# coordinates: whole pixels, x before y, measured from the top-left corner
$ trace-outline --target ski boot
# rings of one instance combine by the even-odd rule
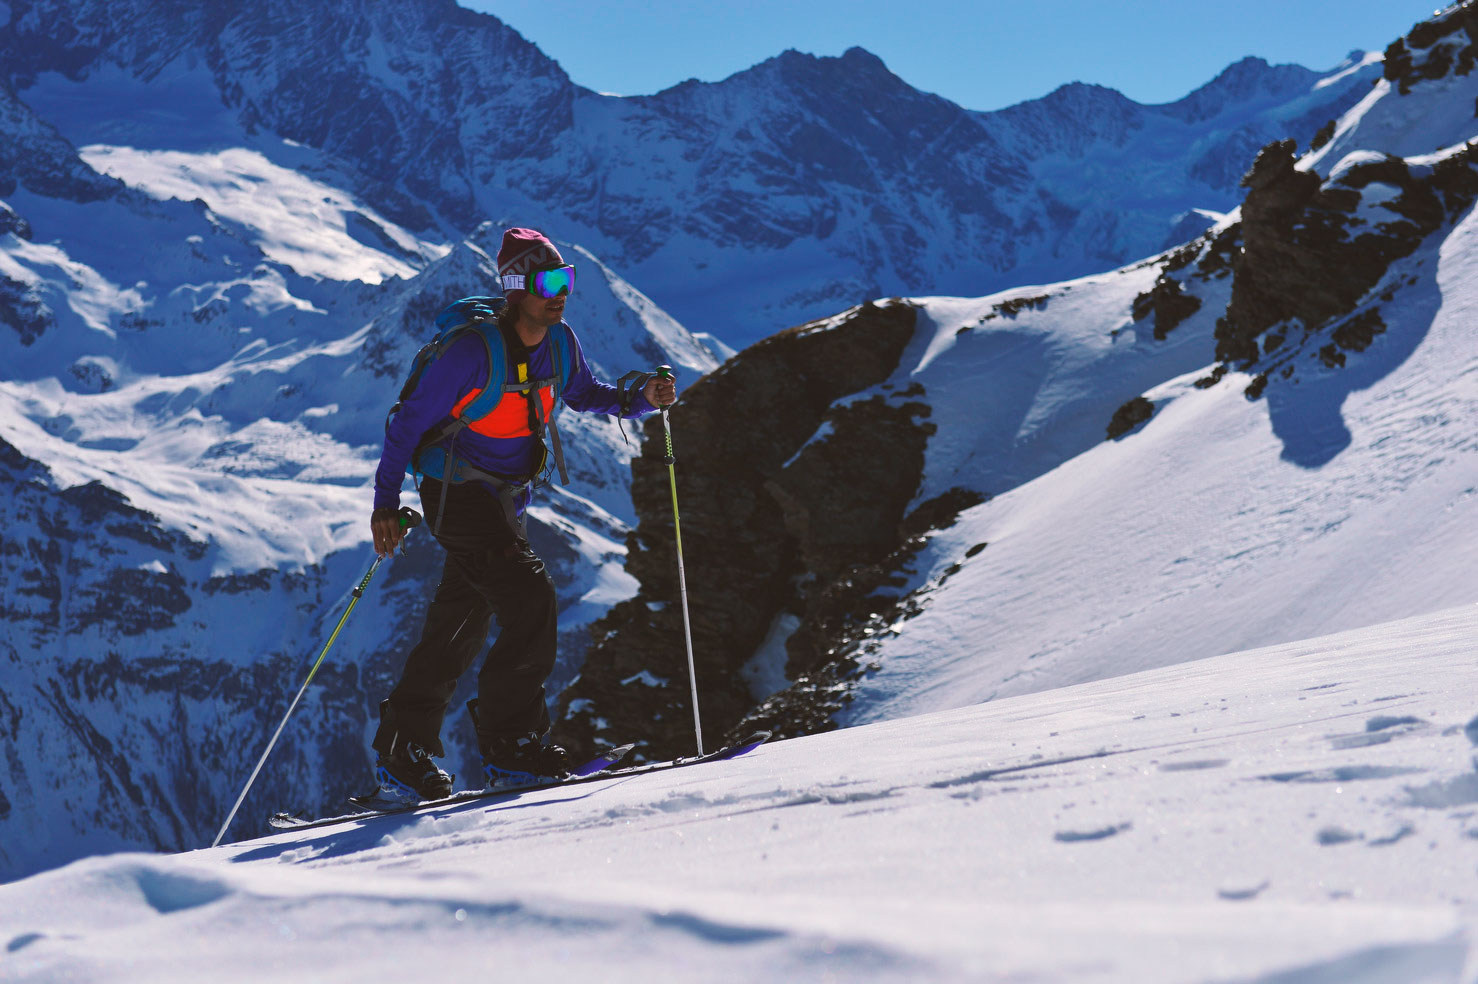
[[[435,764],[425,749],[417,744],[408,742],[398,745],[390,754],[378,756],[376,766],[376,777],[386,794],[410,802],[439,799],[450,796],[453,786],[453,778]]]
[[[490,788],[507,788],[537,784],[568,777],[571,761],[567,751],[558,745],[543,743],[541,736],[535,733],[492,740],[483,750],[484,770]]]

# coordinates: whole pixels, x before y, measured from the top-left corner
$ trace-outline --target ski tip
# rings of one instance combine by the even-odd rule
[[[607,750],[600,758],[608,759],[613,762],[619,762],[636,749],[637,742],[628,742],[623,745],[619,745]]]

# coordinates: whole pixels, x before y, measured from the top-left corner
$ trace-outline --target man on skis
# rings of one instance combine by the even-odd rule
[[[424,370],[388,426],[376,479],[371,525],[375,549],[383,557],[393,552],[403,535],[397,514],[403,475],[409,465],[422,477],[419,490],[427,524],[447,553],[442,579],[428,610],[419,643],[408,654],[402,677],[380,708],[380,725],[373,741],[380,784],[406,798],[436,799],[451,793],[451,778],[432,761],[443,754],[440,729],[459,677],[472,665],[495,619],[500,629],[479,670],[475,718],[478,742],[490,784],[514,783],[564,775],[571,766],[565,750],[544,740],[550,726],[544,683],[555,665],[557,604],[552,579],[526,537],[524,512],[549,462],[546,432],[559,454],[558,434],[553,425],[556,391],[571,409],[633,418],[676,401],[672,378],[653,377],[624,403],[617,388],[594,378],[563,315],[574,284],[574,270],[541,232],[516,227],[506,232],[496,260],[506,303],[497,316],[497,332],[463,332]],[[499,360],[491,347],[502,334],[506,382],[500,399],[489,372]],[[470,405],[491,408],[472,424],[461,418]]]

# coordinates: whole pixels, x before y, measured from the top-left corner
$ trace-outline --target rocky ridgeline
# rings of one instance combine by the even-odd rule
[[[1213,386],[1234,369],[1255,374],[1246,395],[1260,398],[1271,379],[1294,377],[1296,355],[1312,351],[1325,368],[1345,367],[1350,354],[1364,352],[1386,328],[1379,306],[1393,300],[1398,284],[1375,293],[1393,263],[1414,253],[1430,236],[1449,226],[1478,199],[1478,141],[1431,164],[1416,165],[1396,156],[1358,162],[1325,181],[1315,171],[1298,169],[1295,143],[1289,139],[1265,146],[1242,181],[1248,190],[1239,222],[1162,256],[1155,286],[1134,300],[1133,319],[1151,323],[1153,338],[1161,340],[1202,306],[1198,284],[1231,275],[1231,300],[1215,324],[1215,367],[1198,385]],[[1109,439],[1121,437],[1153,416],[1153,403],[1139,396],[1121,406],[1106,428]]]
[[[1439,80],[1451,74],[1467,76],[1478,62],[1478,6],[1468,0],[1416,25],[1406,36],[1391,43],[1386,49],[1382,76],[1393,83],[1401,95],[1409,95],[1413,86],[1424,80]]]
[[[1343,365],[1346,352],[1363,350],[1382,326],[1377,307],[1383,298],[1371,296],[1393,262],[1412,254],[1429,236],[1450,224],[1478,198],[1478,148],[1474,144],[1431,165],[1413,165],[1398,157],[1357,163],[1324,182],[1314,172],[1296,169],[1292,142],[1281,142],[1265,148],[1244,181],[1249,189],[1241,225],[1241,249],[1232,258],[1234,284],[1231,302],[1217,328],[1217,359],[1249,368],[1293,339],[1307,345],[1309,338],[1328,336],[1318,351],[1326,365]],[[1364,207],[1367,194],[1378,189],[1376,208]]]
[[[793,616],[798,627],[790,637],[787,675],[792,678],[824,665],[834,653],[834,624],[860,600],[854,597],[861,575],[895,552],[904,539],[905,512],[922,477],[924,448],[933,429],[922,387],[891,391],[884,386],[914,333],[915,310],[904,302],[866,304],[827,322],[792,328],[746,350],[684,393],[673,414],[683,541],[706,734],[710,745],[749,713],[756,703],[742,670],[780,616]],[[563,696],[569,715],[559,735],[583,747],[606,739],[642,740],[653,757],[690,750],[692,727],[673,535],[673,514],[661,421],[649,420],[643,455],[633,463],[633,496],[640,519],[639,531],[629,539],[628,570],[642,582],[639,593],[599,622],[579,680]]]

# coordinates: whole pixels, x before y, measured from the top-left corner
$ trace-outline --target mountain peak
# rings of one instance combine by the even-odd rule
[[[1213,118],[1233,106],[1273,98],[1287,98],[1313,85],[1321,73],[1295,64],[1272,65],[1259,56],[1247,56],[1229,65],[1212,80],[1181,99],[1158,107],[1163,112],[1187,122],[1197,122]]]

